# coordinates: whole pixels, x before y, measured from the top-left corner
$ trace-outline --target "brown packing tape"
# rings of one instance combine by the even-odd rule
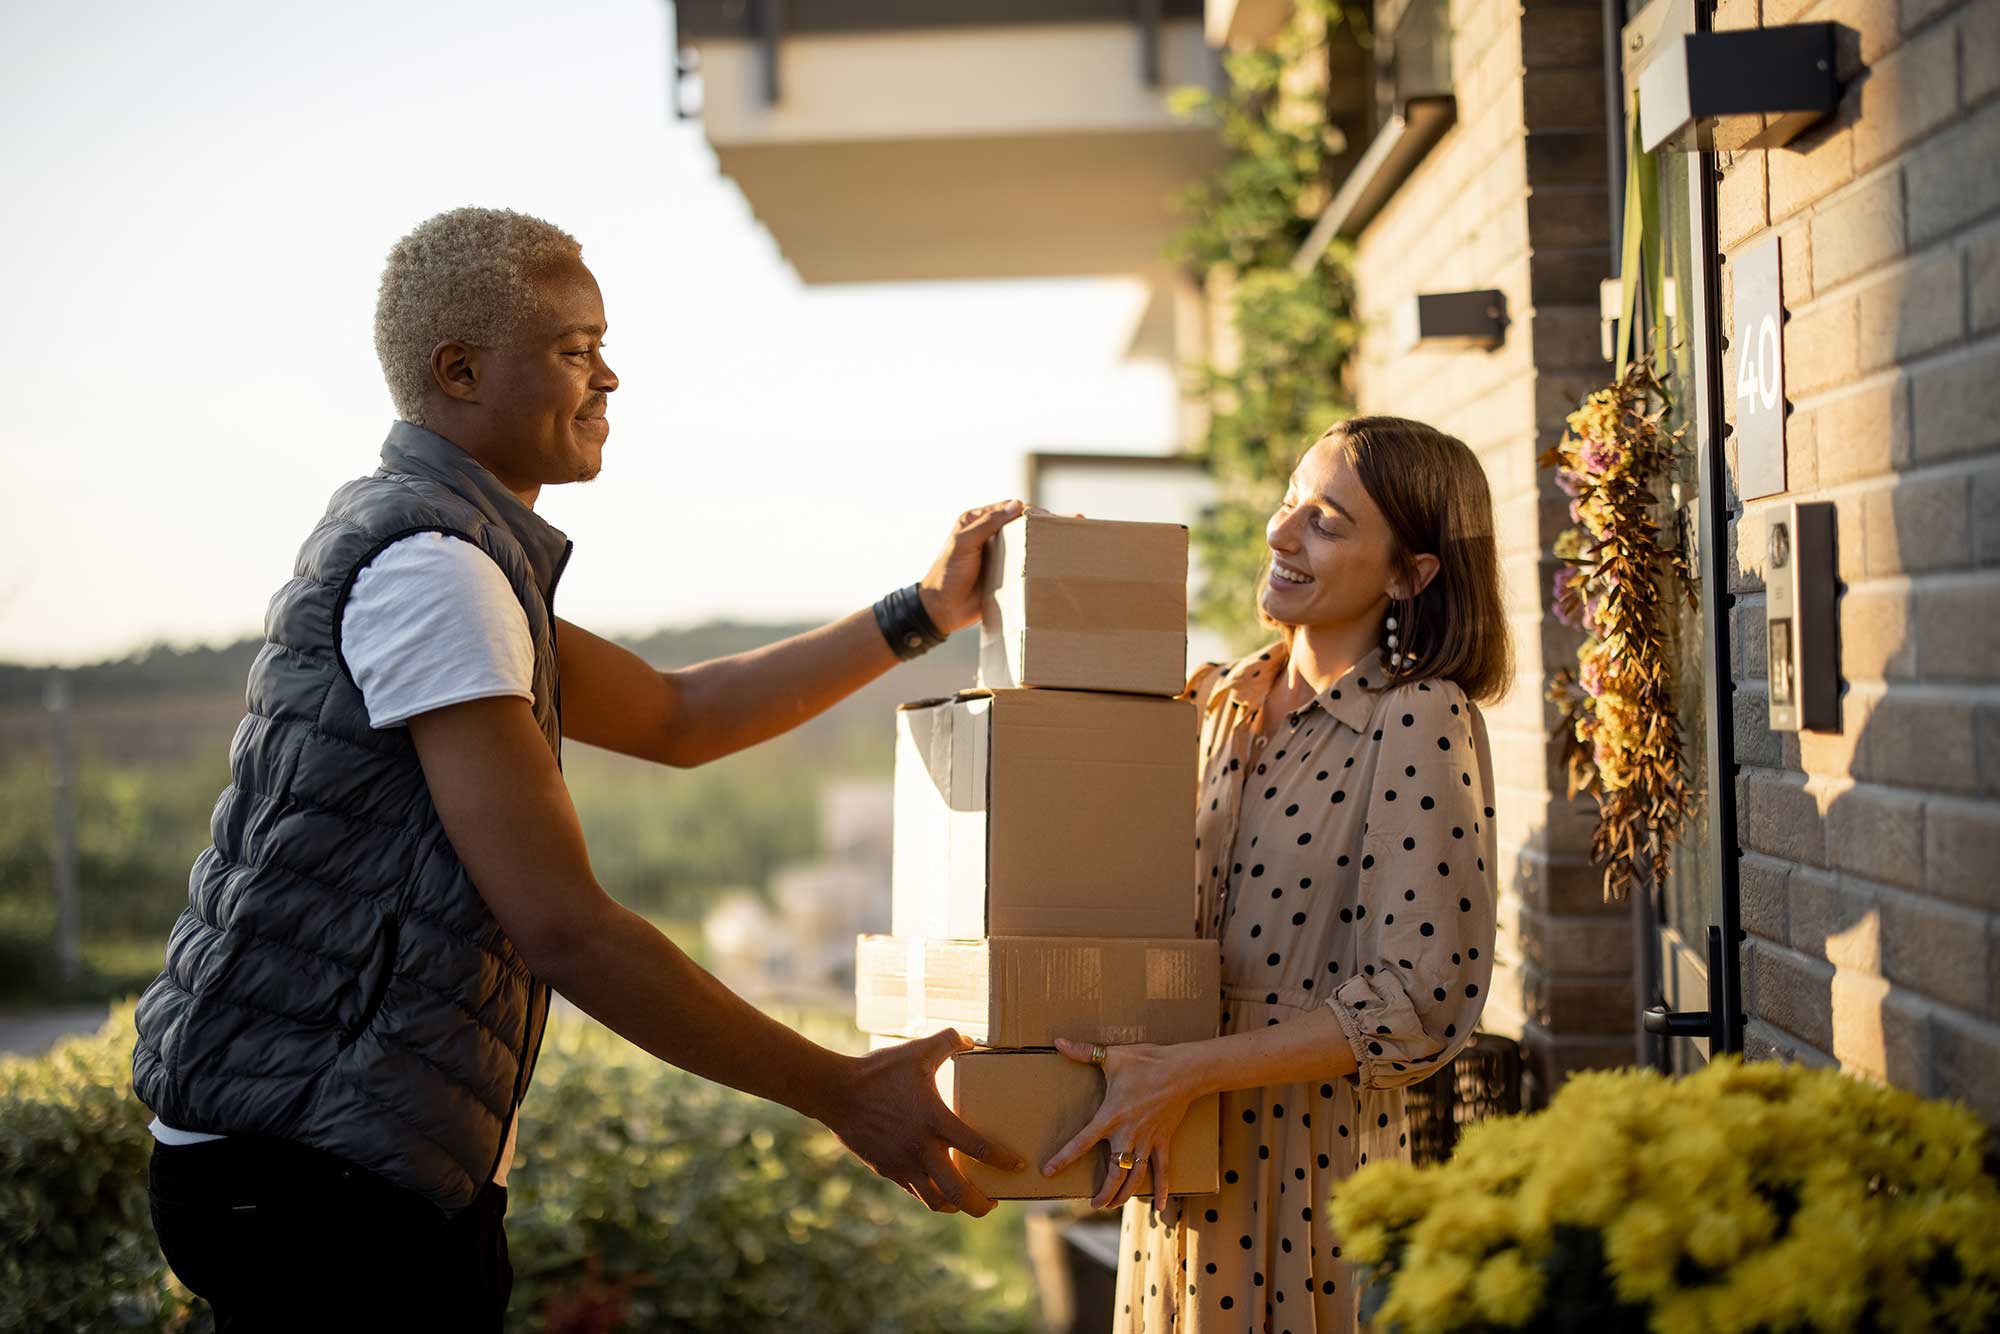
[[[857,943],[856,1016],[862,1031],[915,1037],[949,1027],[986,1047],[1048,1047],[1058,1037],[1110,1044],[1137,1042],[1179,1043],[1214,1037],[1219,1028],[1219,944],[1213,940],[1043,937],[994,937],[982,940],[915,939],[864,935]]]
[[[1200,957],[1183,950],[1150,946],[1145,952],[1143,995],[1150,1001],[1188,1000],[1201,1001],[1213,995],[1219,979],[1212,971],[1201,966]]]
[[[1126,692],[1158,696],[1179,695],[1186,683],[1186,639],[1185,630],[1073,629],[1031,626],[1018,633],[1018,676],[1023,685],[1045,688]]]
[[[1026,688],[990,692],[995,730],[1002,734],[1010,757],[1015,754],[1104,764],[1145,762],[1186,767],[1192,788],[1197,719],[1192,701],[1120,693]]]
[[[1137,940],[1110,939],[1087,941],[999,937],[989,942],[985,952],[991,961],[990,1000],[982,1010],[986,1043],[998,1047],[1049,1045],[1057,1037],[1110,1044],[1141,1042],[1175,1043],[1213,1038],[1219,1030],[1219,947],[1215,941],[1175,940],[1150,944]],[[931,1005],[932,991],[911,994],[917,1013]]]
[[[1083,519],[1048,515],[1026,517],[1010,544],[1019,546],[1018,565],[1010,561],[1009,576],[1017,569],[1029,578],[1099,578],[1114,574],[1130,579],[1151,579],[1185,585],[1188,569],[1188,529],[1176,524]]]
[[[1024,588],[1024,628],[1036,631],[1049,629],[1097,632],[1127,630],[1168,632],[1184,640],[1187,616],[1185,584],[1179,583],[1069,577],[1031,579]]]

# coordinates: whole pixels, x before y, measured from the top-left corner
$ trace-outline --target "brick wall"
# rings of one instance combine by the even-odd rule
[[[1630,1063],[1634,1056],[1634,929],[1629,908],[1601,902],[1600,875],[1585,856],[1594,808],[1564,799],[1562,774],[1547,736],[1556,718],[1542,696],[1550,672],[1573,660],[1577,639],[1549,615],[1550,545],[1567,522],[1565,499],[1534,463],[1581,395],[1610,377],[1599,350],[1595,286],[1609,271],[1600,7],[1593,2],[1504,4],[1489,0],[1452,0],[1453,73],[1460,118],[1358,240],[1355,268],[1364,335],[1355,368],[1361,410],[1421,418],[1465,440],[1480,455],[1492,489],[1518,667],[1514,692],[1486,711],[1501,788],[1496,801],[1501,857],[1500,937],[1492,994],[1481,1026],[1522,1039],[1542,1097],[1572,1068]],[[1503,291],[1511,320],[1502,347],[1489,351],[1406,351],[1393,344],[1392,314],[1415,293],[1484,288]]]
[[[1783,150],[1717,156],[1719,240],[1727,257],[1775,233],[1780,238],[1784,291],[1788,493],[1742,504],[1732,532],[1734,674],[1747,707],[1738,709],[1749,1052],[1833,1064],[1930,1094],[1958,1096],[2000,1122],[2000,650],[2000,98],[2000,3],[1995,0],[1739,0],[1721,5],[1718,28],[1832,19],[1845,25],[1838,70],[1847,84],[1839,116]],[[1763,554],[1767,519],[1792,499],[1829,500],[1837,507],[1843,695],[1839,734],[1773,734],[1765,730]],[[1723,264],[1724,337],[1729,337],[1730,266]],[[1734,385],[1734,350],[1725,353],[1725,384]]]

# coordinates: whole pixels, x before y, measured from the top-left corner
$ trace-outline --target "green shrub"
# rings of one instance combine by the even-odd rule
[[[0,1331],[143,1329],[184,1329],[192,1297],[169,1276],[151,1227],[146,1190],[150,1116],[130,1093],[134,1000],[115,1007],[97,1035],[66,1040],[41,1059],[0,1058]]]
[[[1018,1256],[1021,1219],[1012,1211],[981,1221],[933,1216],[900,1190],[862,1168],[822,1127],[780,1107],[749,1098],[667,1067],[595,1024],[552,1024],[530,1098],[524,1103],[517,1164],[510,1175],[509,1239],[517,1278],[513,1307],[517,1320],[531,1312],[579,1309],[594,1295],[623,1304],[627,1330],[852,1331],[1008,1330],[1026,1328],[1027,1284],[1017,1259],[1009,1275],[962,1253],[971,1228],[1006,1229]]]
[[[935,1216],[857,1163],[817,1123],[667,1067],[592,1022],[553,1017],[531,1094],[524,1104],[506,1228],[516,1277],[509,1326],[518,1330],[730,1331],[814,1329],[832,1334],[930,1330],[1021,1331],[1033,1324],[1019,1213],[1008,1209],[985,1220]],[[207,1309],[172,1278],[159,1255],[145,1200],[150,1114],[130,1093],[134,1001],[127,1000],[97,1034],[66,1040],[45,1058],[0,1060],[0,1330],[150,1330],[190,1334],[209,1327]],[[822,1019],[805,1024],[815,1039],[849,1049],[859,1040],[845,1025]]]

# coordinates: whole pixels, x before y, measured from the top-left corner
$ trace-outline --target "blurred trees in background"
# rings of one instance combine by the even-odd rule
[[[1349,147],[1328,116],[1325,51],[1332,33],[1366,40],[1366,9],[1326,0],[1300,0],[1280,35],[1268,45],[1227,54],[1228,89],[1219,95],[1192,88],[1175,94],[1182,114],[1213,120],[1230,155],[1209,181],[1194,189],[1186,201],[1189,223],[1176,237],[1170,255],[1200,283],[1211,310],[1211,358],[1191,371],[1188,389],[1210,409],[1207,430],[1191,447],[1216,479],[1219,501],[1191,534],[1208,575],[1191,612],[1246,650],[1267,637],[1256,620],[1255,601],[1266,560],[1264,527],[1299,456],[1325,428],[1353,413],[1342,372],[1357,340],[1348,244],[1336,240],[1301,274],[1293,261],[1331,196],[1332,162]]]
[[[228,781],[227,748],[243,710],[244,678],[256,644],[247,642],[224,649],[152,652],[74,672],[78,747],[74,795],[83,976],[75,989],[60,988],[55,961],[51,771],[42,671],[0,664],[0,1006],[103,999],[139,992],[160,971],[168,930],[187,901],[188,870],[206,844],[212,805]],[[651,918],[672,923],[689,952],[700,953],[694,930],[711,902],[728,889],[768,890],[773,871],[818,852],[818,793],[830,778],[890,775],[896,702],[971,685],[976,646],[967,635],[872,684],[819,719],[759,747],[697,769],[671,770],[574,743],[565,746],[564,767],[599,881],[612,896]],[[629,645],[655,664],[684,663],[756,647],[806,627],[721,624],[653,635]]]

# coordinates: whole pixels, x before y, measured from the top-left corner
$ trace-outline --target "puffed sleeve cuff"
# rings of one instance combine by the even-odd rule
[[[1378,965],[1375,976],[1357,975],[1334,992],[1325,1003],[1334,1012],[1358,1062],[1354,1081],[1364,1089],[1386,1089],[1415,1083],[1437,1070],[1445,1046],[1428,1033],[1408,997],[1383,965]]]

